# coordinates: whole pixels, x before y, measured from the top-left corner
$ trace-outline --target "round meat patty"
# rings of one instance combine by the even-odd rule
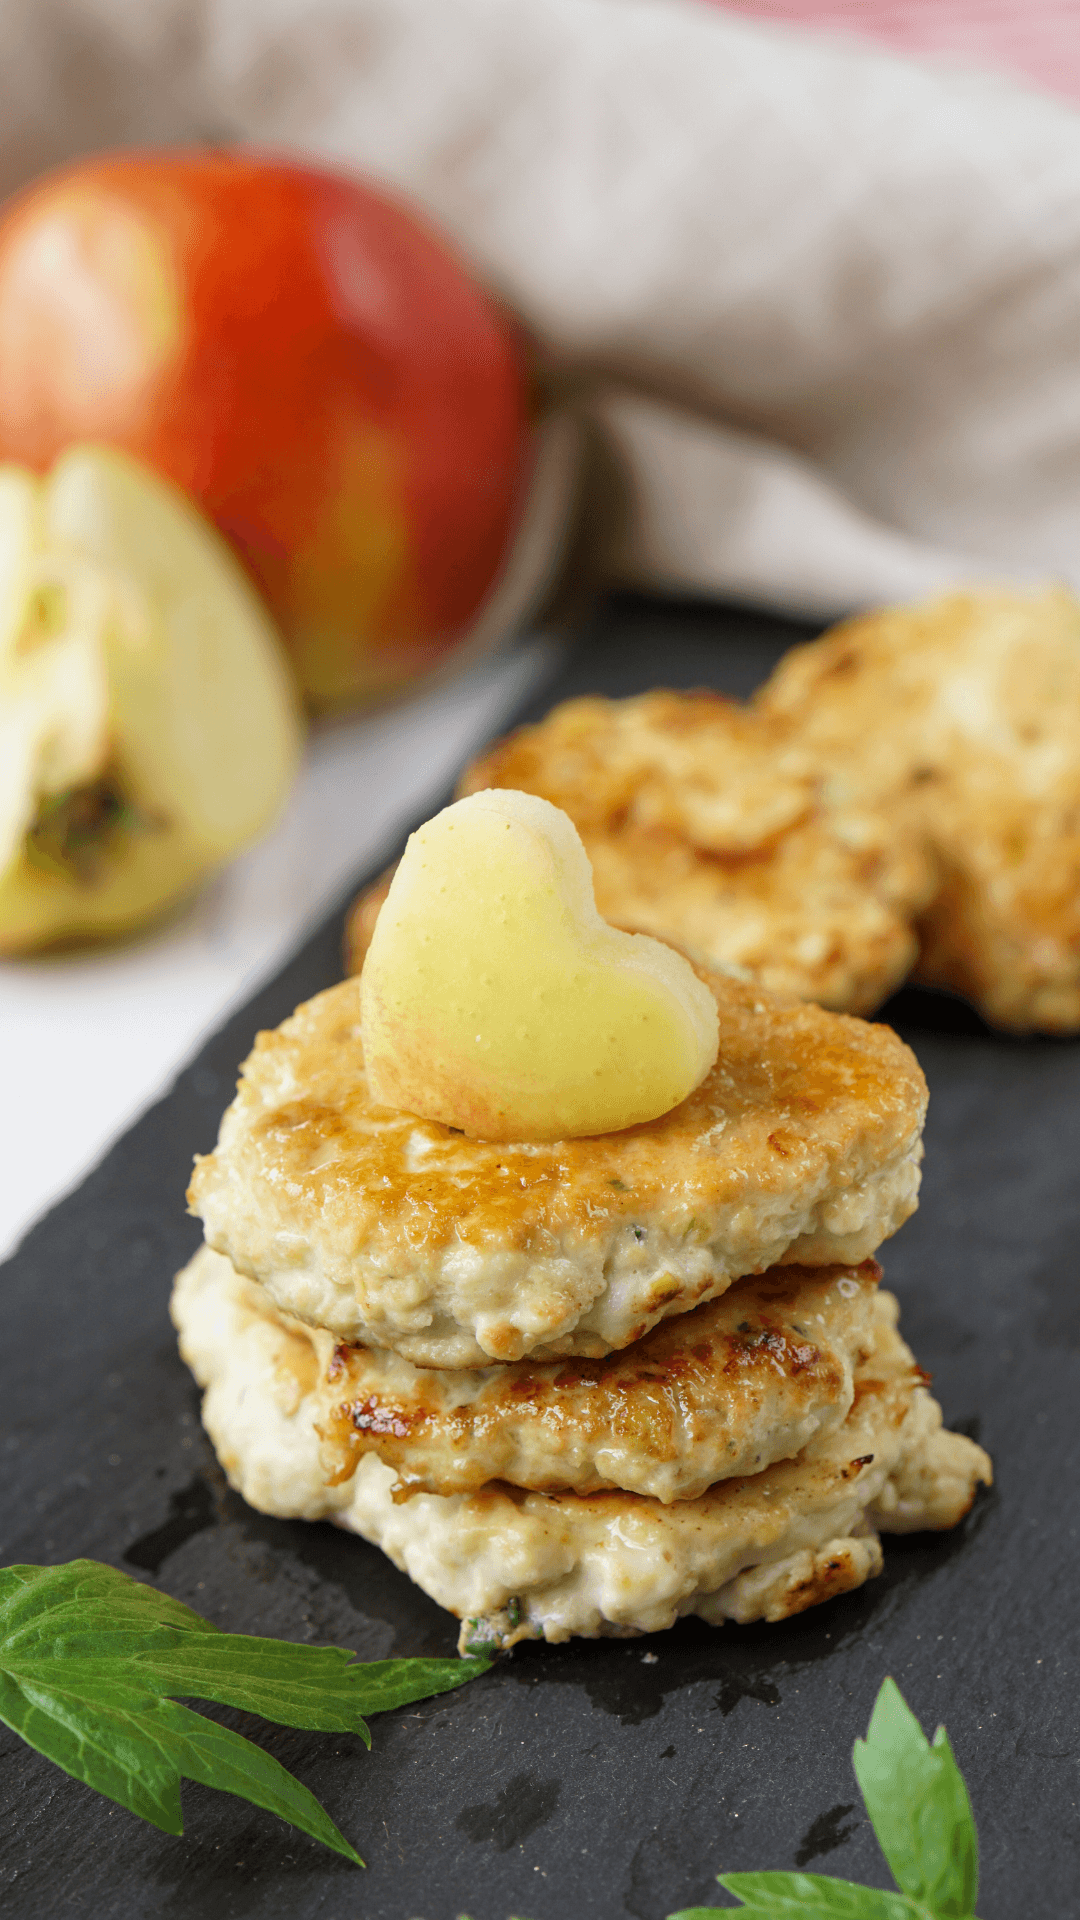
[[[966,995],[990,1023],[1016,1031],[1076,1032],[1080,1027],[1080,601],[1062,588],[958,592],[924,605],[884,609],[844,621],[816,642],[790,650],[757,697],[755,712],[764,722],[790,729],[825,775],[837,807],[869,809],[888,819],[898,846],[915,844],[937,877],[917,917],[920,952],[915,977]]]
[[[621,1132],[554,1143],[489,1144],[374,1102],[367,1089],[360,1035],[359,981],[346,980],[303,1006],[276,1031],[259,1034],[212,1154],[198,1160],[188,1198],[205,1223],[206,1242],[267,1288],[278,1307],[345,1340],[397,1351],[418,1365],[463,1368],[523,1358],[596,1357],[633,1343],[660,1319],[719,1295],[736,1279],[783,1261],[817,1265],[858,1263],[901,1225],[916,1205],[927,1089],[914,1055],[890,1029],[776,997],[725,976],[705,974],[719,1005],[720,1057],[702,1084],[673,1112]]]
[[[706,966],[739,968],[766,987],[840,1010],[864,1014],[882,1003],[910,971],[918,949],[911,922],[934,891],[934,869],[918,843],[886,810],[849,797],[840,803],[828,768],[808,750],[791,722],[711,693],[657,690],[627,699],[583,698],[559,705],[541,723],[521,728],[488,749],[466,770],[458,789],[463,795],[489,787],[522,789],[546,797],[571,815],[592,861],[598,909],[612,923],[671,941]]]
[[[508,1646],[521,1639],[652,1632],[689,1613],[712,1621],[781,1619],[859,1585],[882,1568],[879,1533],[950,1527],[967,1511],[978,1483],[992,1478],[989,1458],[970,1439],[942,1430],[940,1411],[896,1328],[897,1305],[888,1293],[875,1295],[873,1350],[856,1371],[854,1397],[846,1420],[815,1437],[796,1459],[721,1481],[697,1498],[666,1505],[630,1491],[546,1494],[491,1483],[474,1492],[395,1499],[395,1469],[368,1452],[350,1478],[329,1485],[320,1455],[318,1351],[309,1330],[276,1314],[266,1295],[220,1261],[203,1284],[180,1284],[172,1303],[183,1355],[206,1392],[202,1417],[230,1482],[259,1510],[290,1518],[328,1518],[374,1542],[426,1592],[463,1621],[461,1648]]]
[[[527,1361],[462,1372],[418,1368],[394,1353],[339,1343],[319,1329],[309,1333],[319,1364],[313,1392],[323,1471],[331,1484],[351,1478],[363,1453],[375,1453],[398,1474],[395,1496],[473,1491],[494,1478],[531,1490],[592,1492],[615,1486],[670,1502],[698,1496],[720,1478],[751,1472],[798,1453],[813,1437],[843,1422],[853,1399],[853,1370],[871,1351],[879,1266],[869,1260],[855,1268],[781,1267],[738,1283],[718,1300],[661,1322],[636,1345],[600,1360]],[[178,1302],[232,1281],[230,1263],[204,1246],[176,1281]],[[258,1284],[244,1279],[240,1286],[259,1296]]]

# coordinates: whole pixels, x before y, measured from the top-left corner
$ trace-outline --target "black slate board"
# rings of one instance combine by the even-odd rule
[[[903,1299],[903,1324],[953,1423],[979,1435],[996,1458],[997,1484],[954,1535],[886,1541],[886,1573],[861,1592],[781,1626],[712,1630],[691,1622],[650,1640],[522,1648],[464,1692],[377,1720],[370,1757],[356,1740],[269,1730],[233,1715],[305,1779],[370,1862],[363,1875],[245,1804],[185,1785],[186,1838],[166,1838],[75,1784],[0,1729],[0,1908],[6,1916],[168,1916],[168,1920],[239,1920],[239,1916],[374,1920],[508,1920],[653,1920],[717,1894],[715,1871],[800,1864],[883,1885],[887,1878],[856,1790],[848,1756],[884,1674],[894,1673],[925,1724],[945,1719],[972,1791],[983,1845],[982,1920],[1080,1913],[1077,1682],[1077,1409],[1080,1404],[1080,1050],[1075,1044],[995,1038],[958,1002],[905,991],[887,1013],[919,1054],[933,1091],[922,1209],[885,1254],[887,1277]],[[171,1277],[199,1238],[181,1203],[193,1151],[208,1148],[253,1034],[339,975],[340,910],[220,1034],[72,1196],[37,1227],[2,1273],[0,1563],[95,1556],[144,1575],[229,1628],[346,1644],[368,1657],[453,1650],[456,1626],[368,1546],[331,1529],[262,1519],[227,1490],[199,1427],[197,1393],[176,1354],[165,1308]],[[748,692],[802,630],[739,612],[617,601],[597,615],[536,707],[578,691],[629,692],[658,683]]]

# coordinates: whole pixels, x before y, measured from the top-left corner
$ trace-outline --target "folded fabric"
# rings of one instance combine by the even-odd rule
[[[1075,0],[953,0],[713,0],[717,4],[755,16],[813,25],[815,29],[863,36],[910,55],[925,56],[1026,75],[1051,91],[1075,99],[1080,97],[1080,40],[1077,35]]]
[[[888,53],[676,0],[204,0],[8,0],[0,20],[0,185],[86,147],[132,142],[253,141],[361,168],[417,198],[536,332],[555,393],[602,441],[603,506],[587,518],[596,569],[615,581],[735,595],[817,617],[979,576],[1080,579],[1080,191],[1080,120],[1069,106],[1002,78],[923,69]]]

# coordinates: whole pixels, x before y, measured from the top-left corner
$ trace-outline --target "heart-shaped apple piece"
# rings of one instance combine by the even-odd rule
[[[680,1104],[704,1078],[718,1055],[716,1000],[681,956],[657,940],[611,928],[596,911],[589,859],[569,816],[545,800],[516,791],[490,790],[459,800],[413,834],[397,869],[365,960],[361,983],[362,1037],[369,1086],[375,1100],[490,1141],[551,1140],[616,1131],[657,1117]]]

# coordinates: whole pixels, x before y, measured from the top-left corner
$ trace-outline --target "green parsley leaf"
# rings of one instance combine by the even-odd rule
[[[742,1903],[741,1911],[760,1920],[973,1920],[977,1886],[977,1837],[968,1795],[943,1727],[939,1727],[931,1746],[891,1677],[880,1688],[865,1740],[855,1741],[853,1764],[873,1826],[901,1892],[882,1891],[823,1876],[781,1872],[718,1875],[719,1884]],[[734,1909],[698,1906],[668,1916],[668,1920],[711,1920]]]
[[[743,1902],[743,1912],[760,1920],[926,1920],[926,1910],[900,1894],[871,1889],[846,1881],[802,1873],[762,1872],[719,1876],[719,1885]],[[731,1908],[697,1907],[669,1916],[669,1920],[716,1920],[717,1914],[733,1912]]]
[[[266,1752],[242,1736],[175,1702],[177,1696],[227,1704],[297,1728],[356,1733],[371,1747],[364,1717],[458,1687],[488,1667],[488,1660],[409,1659],[359,1663],[349,1651],[224,1633],[178,1602],[100,1563],[82,1560],[56,1567],[14,1566],[0,1571],[0,1720],[64,1770],[170,1834],[183,1832],[179,1786],[183,1777],[238,1795],[274,1813],[357,1864],[364,1864],[311,1793]]]
[[[904,1892],[946,1920],[968,1920],[974,1911],[978,1884],[977,1837],[968,1794],[943,1727],[938,1728],[932,1747],[893,1680],[887,1678],[880,1690],[865,1740],[855,1741],[853,1765],[876,1834],[896,1882]]]

